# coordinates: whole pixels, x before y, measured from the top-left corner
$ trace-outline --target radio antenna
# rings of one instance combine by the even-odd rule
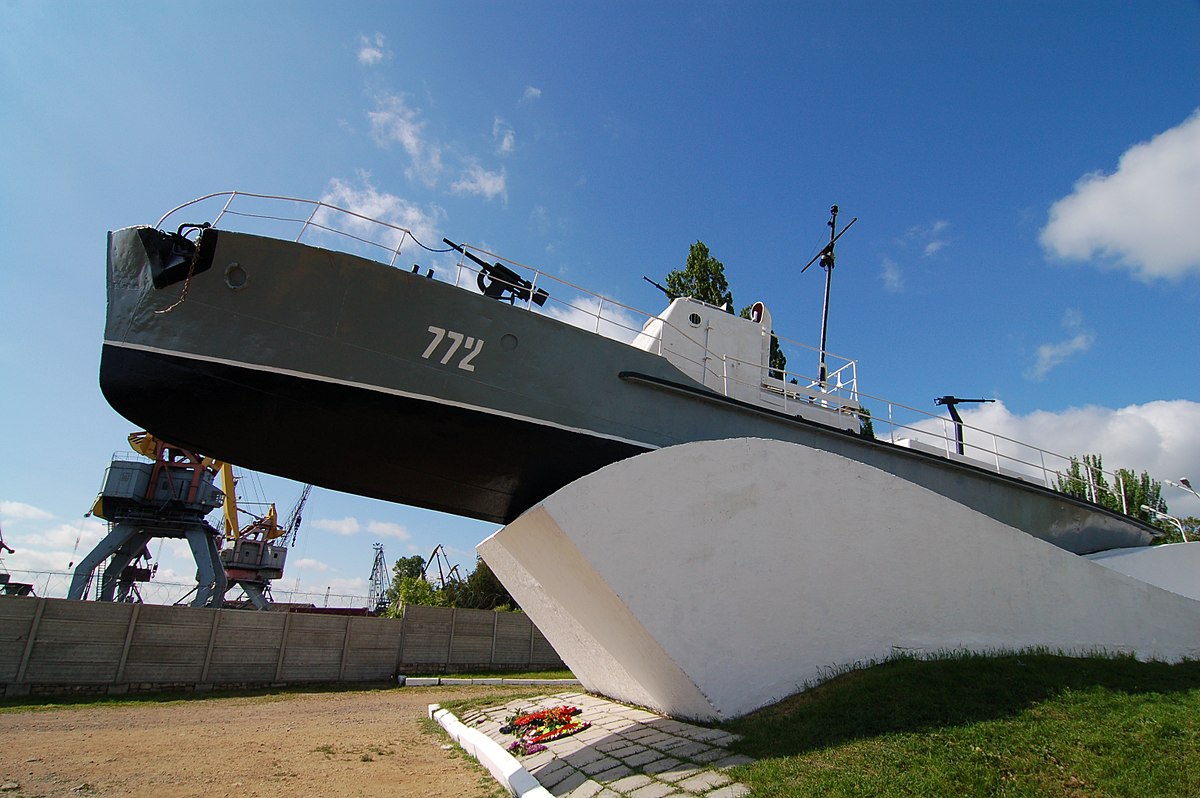
[[[832,273],[835,263],[834,246],[836,242],[859,218],[854,218],[840,232],[836,232],[836,222],[839,208],[836,204],[831,207],[831,217],[827,224],[830,229],[830,242],[801,269],[801,274],[815,262],[819,261],[826,274],[820,339],[819,354],[818,382],[824,388],[827,376],[826,357],[827,327]]]

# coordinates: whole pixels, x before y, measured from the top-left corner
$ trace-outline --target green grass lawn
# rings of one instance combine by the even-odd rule
[[[933,661],[900,659],[849,674],[725,725],[745,738],[734,748],[758,760],[730,774],[750,787],[757,798],[777,796],[1047,796],[1073,798],[1112,796],[1197,798],[1200,794],[1200,661],[1180,664],[1142,663],[1130,658],[1071,658],[1040,653],[993,657],[965,656]]]

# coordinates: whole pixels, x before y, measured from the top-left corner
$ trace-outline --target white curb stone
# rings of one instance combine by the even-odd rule
[[[462,748],[486,767],[493,777],[508,789],[516,798],[554,798],[551,794],[510,754],[499,744],[481,732],[463,725],[450,711],[441,709],[438,704],[430,704],[429,717],[437,721]]]

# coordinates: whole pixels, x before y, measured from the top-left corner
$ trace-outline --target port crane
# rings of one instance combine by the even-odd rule
[[[136,583],[148,581],[154,571],[143,564],[150,559],[148,543],[156,537],[185,538],[197,563],[197,586],[192,606],[222,607],[226,591],[232,586],[241,587],[255,608],[268,609],[270,581],[282,577],[288,543],[294,543],[311,485],[306,485],[286,524],[280,524],[274,504],[263,514],[241,525],[232,465],[158,439],[148,432],[135,432],[128,437],[131,448],[151,461],[147,463],[115,456],[106,472],[104,484],[89,514],[109,521],[110,533],[76,566],[67,598],[84,599],[94,571],[106,560],[110,560],[98,580],[97,601],[131,601],[137,594]],[[221,529],[214,528],[205,517],[221,506]]]
[[[370,585],[368,599],[368,606],[371,612],[377,615],[382,614],[388,607],[388,593],[391,587],[391,575],[384,554],[384,546],[380,543],[373,543],[375,555],[370,576]]]

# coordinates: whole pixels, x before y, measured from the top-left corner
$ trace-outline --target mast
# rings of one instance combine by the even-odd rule
[[[831,217],[827,224],[830,229],[830,239],[828,244],[802,269],[801,273],[815,262],[819,261],[826,274],[819,351],[818,382],[823,389],[827,376],[826,355],[827,329],[832,273],[835,263],[834,244],[857,220],[857,216],[840,232],[836,232],[836,221],[839,209],[836,204],[831,207]]]

